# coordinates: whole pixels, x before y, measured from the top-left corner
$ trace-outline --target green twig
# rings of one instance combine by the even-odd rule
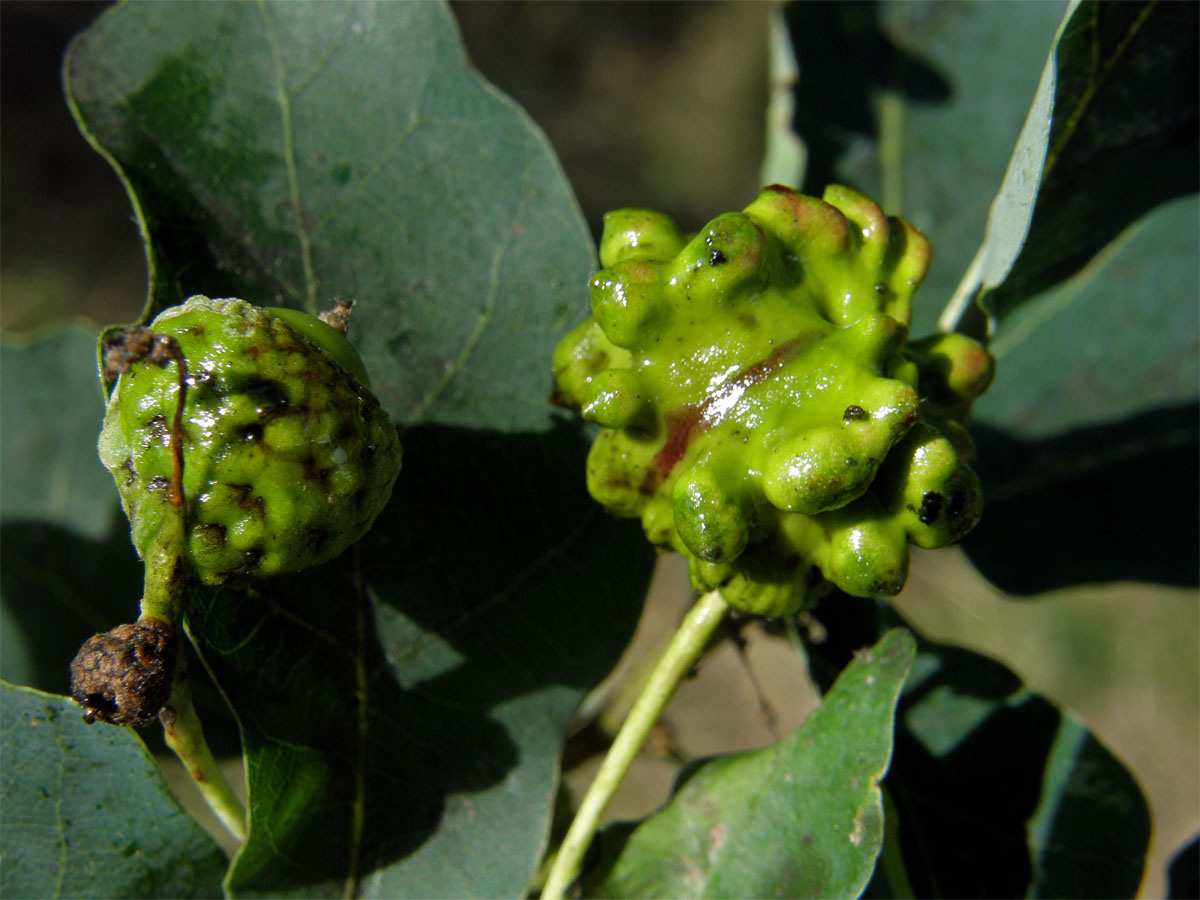
[[[729,608],[717,590],[701,597],[687,615],[663,654],[607,754],[596,776],[585,795],[551,868],[542,895],[542,900],[561,900],[570,884],[579,873],[585,853],[599,825],[601,816],[624,779],[637,755],[677,687],[695,665],[715,630],[723,620]]]
[[[180,651],[170,698],[159,714],[167,744],[178,757],[209,807],[228,831],[241,842],[246,838],[246,814],[244,808],[221,771],[206,741],[189,689],[184,656]]]

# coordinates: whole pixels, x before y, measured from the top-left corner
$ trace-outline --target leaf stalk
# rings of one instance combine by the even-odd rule
[[[726,617],[730,607],[715,589],[703,595],[687,614],[650,676],[604,759],[598,772],[585,795],[551,867],[542,894],[542,900],[560,900],[581,869],[583,858],[599,826],[601,817],[630,769],[636,757],[675,691],[699,659],[716,629]]]
[[[205,738],[200,720],[195,708],[188,683],[184,655],[180,653],[171,695],[167,703],[159,714],[167,744],[181,761],[205,802],[225,828],[240,842],[246,839],[246,812],[218,765]]]

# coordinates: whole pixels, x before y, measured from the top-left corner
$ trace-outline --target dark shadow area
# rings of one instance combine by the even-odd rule
[[[1071,116],[1056,115],[1048,143],[1058,155],[1038,193],[1037,205],[1020,257],[1004,282],[987,302],[1001,316],[1077,272],[1132,223],[1159,204],[1200,188],[1200,84],[1194,75],[1200,66],[1200,3],[1167,3],[1148,8],[1117,2],[1095,7],[1082,26],[1068,29],[1057,52],[1059,58],[1105,59],[1106,90],[1095,91],[1094,63],[1070,66],[1057,84],[1058,101],[1075,110]]]
[[[1025,897],[1033,874],[1025,825],[1037,808],[1041,793],[1044,764],[1058,726],[1059,713],[1045,702],[1031,696],[1014,708],[1000,707],[945,757],[935,757],[904,727],[898,728],[892,767],[887,784],[899,815],[900,843],[912,885],[918,896],[977,897]],[[898,721],[903,721],[905,703]]]
[[[880,4],[874,0],[851,0],[847,2],[792,3],[785,8],[785,18],[801,73],[794,100],[793,129],[804,138],[809,153],[803,191],[819,196],[827,184],[839,182],[838,161],[856,140],[877,138],[876,102],[881,91],[893,91],[916,103],[946,103],[951,97],[950,83],[929,63],[893,43],[880,24]]]
[[[0,678],[55,694],[70,695],[69,666],[81,644],[92,635],[137,619],[143,583],[143,567],[130,541],[128,524],[114,496],[113,517],[107,537],[97,542],[43,521],[6,520],[0,527],[4,563],[0,570],[0,591],[7,619],[18,633],[5,634],[6,653],[0,657]],[[205,727],[206,738],[217,757],[240,756],[241,742],[236,723],[217,689],[185,641],[194,700]],[[152,753],[167,752],[160,725],[155,723],[137,730]],[[97,729],[113,726],[96,724]]]
[[[893,762],[885,783],[897,815],[900,852],[915,896],[980,897],[1045,896],[1077,897],[1132,896],[1140,882],[1150,831],[1149,811],[1138,787],[1122,765],[1087,733],[1071,744],[1072,725],[1055,706],[1026,690],[1017,675],[988,657],[918,639],[919,650],[899,705]],[[885,603],[833,594],[815,612],[830,639],[808,648],[813,677],[825,691],[858,648],[871,645],[887,628],[904,624]],[[1050,808],[1049,824],[1034,842],[1040,855],[1031,859],[1029,820]],[[867,892],[868,897],[896,896],[881,867]]]
[[[581,896],[588,898],[615,898],[623,895],[606,892],[604,888],[610,881],[612,870],[616,866],[627,843],[640,825],[642,821],[617,821],[603,826],[596,834],[584,857],[581,867]],[[698,763],[688,767],[686,779],[682,771],[672,788],[672,797],[682,788],[684,783],[699,767]]]
[[[1172,900],[1193,900],[1200,897],[1200,834],[1178,850],[1171,861],[1168,870],[1168,897]]]
[[[888,628],[903,624],[887,605],[875,600],[852,597],[834,589],[829,595],[822,599],[812,613],[813,618],[819,622],[823,638],[819,643],[805,640],[809,670],[814,683],[822,695],[827,693],[840,673],[852,660],[857,651],[873,645]]]
[[[1064,586],[1124,579],[1190,587],[1200,583],[1200,519],[1197,515],[1197,498],[1200,494],[1200,411],[1191,403],[1156,410],[1110,425],[1076,430],[1047,440],[1025,442],[984,425],[972,429],[979,453],[978,471],[984,488],[985,507],[981,522],[962,545],[985,576],[1004,591],[1015,594],[1033,594]]]
[[[243,723],[252,804],[251,837],[238,857],[231,877],[239,892],[275,894],[305,888],[323,890],[345,882],[356,865],[364,875],[414,851],[439,827],[449,794],[477,791],[499,782],[518,762],[518,749],[501,724],[490,718],[487,707],[446,708],[419,688],[404,688],[390,670],[367,597],[358,595],[353,574],[327,565],[319,571],[263,583],[254,593],[203,589],[193,592],[192,630],[201,636],[201,654]],[[353,845],[358,803],[362,803],[362,845]],[[270,839],[256,841],[255,823]],[[360,703],[366,697],[365,721]]]
[[[255,812],[270,827],[270,841],[249,840],[231,876],[236,891],[251,892],[341,886],[350,868],[355,798],[365,789],[357,869],[362,877],[404,859],[447,827],[463,827],[463,799],[512,778],[544,778],[558,754],[554,736],[561,733],[578,698],[606,674],[628,642],[639,616],[653,556],[636,525],[601,514],[583,490],[583,430],[560,422],[548,433],[513,435],[424,426],[404,431],[405,465],[391,502],[366,538],[337,561],[296,575],[263,581],[243,592],[203,589],[193,591],[191,620],[208,664],[244,723]],[[538,695],[532,715],[513,712],[513,700]]]
[[[94,634],[137,619],[144,571],[130,541],[128,524],[118,505],[113,489],[113,516],[107,537],[100,543],[44,521],[6,520],[0,526],[0,544],[3,548],[3,564],[0,568],[0,590],[6,613],[20,633],[20,642],[8,643],[15,635],[6,635],[7,654],[0,658],[0,678],[56,694],[70,694],[69,664],[82,643]]]
[[[11,276],[0,319],[5,329],[29,329],[58,315],[73,315],[82,311],[101,322],[125,320],[143,301],[145,269],[137,230],[125,192],[108,165],[81,136],[62,95],[61,68],[63,52],[72,36],[86,27],[112,3],[92,0],[65,0],[51,4],[34,0],[8,0],[0,5],[0,110],[4,147],[0,168],[0,267]],[[11,290],[13,284],[31,289]]]
[[[1040,859],[1037,896],[1071,898],[1136,897],[1145,870],[1145,856],[1152,830],[1151,813],[1133,777],[1089,731],[1072,750],[1070,772],[1056,785],[1060,797],[1045,833],[1039,836]],[[1061,772],[1051,777],[1062,778]]]

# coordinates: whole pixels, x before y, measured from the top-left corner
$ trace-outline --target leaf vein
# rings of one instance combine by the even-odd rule
[[[64,774],[66,769],[67,753],[63,743],[61,730],[56,735],[56,745],[59,751],[60,759],[58,770],[58,783],[54,798],[55,823],[59,838],[59,863],[57,867],[55,887],[53,897],[58,898],[63,897],[63,885],[67,868],[68,858],[67,854],[68,842],[65,830],[65,824],[62,812],[62,800],[64,793]]]
[[[425,76],[417,91],[408,123],[404,129],[393,138],[376,165],[362,176],[354,189],[345,193],[340,202],[332,206],[318,221],[316,226],[318,230],[323,229],[338,218],[347,208],[356,204],[368,190],[376,177],[383,171],[416,130],[421,121],[421,114],[431,75],[430,70],[426,70]]]
[[[1071,113],[1063,129],[1047,156],[1042,175],[1043,183],[1047,181],[1061,154],[1073,136],[1098,91],[1144,26],[1159,0],[1151,0],[1130,26],[1118,45],[1104,62],[1098,74],[1095,72],[1099,59],[1093,59],[1087,85]],[[1099,4],[1093,6],[1091,29],[1098,32]],[[1099,38],[1098,33],[1093,43],[1093,53],[1099,55]]]
[[[283,144],[283,158],[288,184],[289,195],[295,219],[294,225],[299,243],[305,284],[304,306],[307,311],[313,314],[317,313],[317,281],[313,265],[311,237],[305,227],[301,199],[296,157],[294,129],[291,117],[291,104],[286,84],[287,77],[273,22],[268,11],[266,0],[259,0],[259,7],[275,73],[276,83],[275,99],[280,111]]]
[[[468,624],[489,609],[504,602],[523,584],[558,557],[564,554],[581,536],[592,520],[594,512],[590,510],[558,544],[551,547],[523,570],[514,575],[508,584],[439,628],[427,631],[417,640],[406,646],[395,657],[393,664],[397,666],[419,654],[432,640],[442,638]]]
[[[441,377],[407,418],[401,433],[416,422],[438,398],[453,379],[465,366],[495,314],[498,300],[501,265],[514,239],[516,231],[513,227],[520,218],[525,206],[527,191],[523,189],[502,240],[498,242],[492,257],[486,303],[480,314],[475,327],[464,343],[457,357],[449,364]],[[527,182],[529,167],[527,163],[519,180],[524,186]]]
[[[331,37],[306,73],[297,79],[289,91],[289,96],[293,99],[297,98],[319,74],[325,70],[336,52],[344,46],[344,38],[355,12],[355,4],[345,4],[344,8],[349,10],[345,15],[337,32]]]

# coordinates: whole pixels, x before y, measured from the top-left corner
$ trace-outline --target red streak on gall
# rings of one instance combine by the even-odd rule
[[[800,335],[781,344],[762,360],[752,364],[721,385],[698,404],[686,404],[665,413],[666,440],[650,464],[640,490],[645,495],[653,494],[669,476],[695,438],[719,424],[734,405],[728,401],[748,389],[764,382],[818,335]]]

